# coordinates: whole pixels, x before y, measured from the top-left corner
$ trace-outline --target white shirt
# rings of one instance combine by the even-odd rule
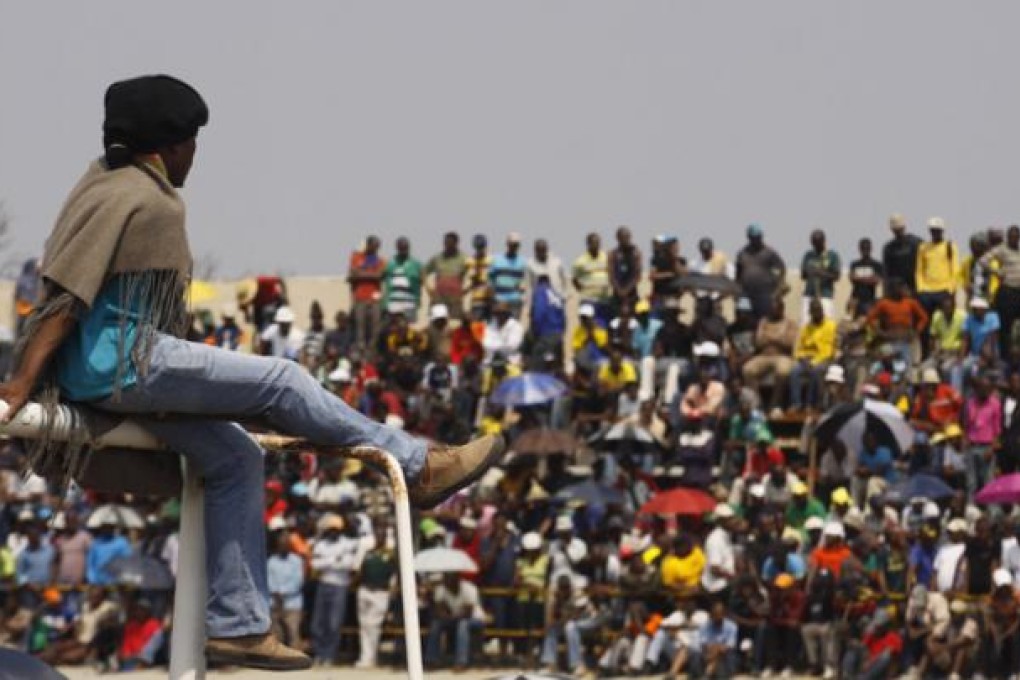
[[[168,566],[172,574],[176,577],[178,572],[179,550],[179,536],[177,531],[168,535],[164,544],[161,554],[161,558]]]
[[[321,539],[315,541],[312,550],[311,567],[319,572],[321,582],[336,585],[346,586],[351,583],[351,572],[359,567],[359,559],[362,554],[361,546],[362,540],[341,535],[336,541]]]
[[[443,584],[438,585],[434,593],[434,601],[438,604],[444,604],[454,616],[459,618],[466,607],[470,607],[473,619],[484,620],[485,614],[482,608],[478,590],[476,585],[470,582],[461,580],[457,593],[450,592]]]
[[[1020,544],[1016,537],[1009,537],[1002,540],[1001,555],[1000,559],[1002,568],[1007,569],[1013,577],[1014,587],[1020,586]]]
[[[485,353],[485,361],[490,363],[495,353],[502,353],[511,363],[520,364],[520,358],[519,349],[523,341],[524,333],[523,325],[516,319],[510,316],[501,328],[494,321],[486,324],[482,343]]]
[[[287,336],[283,337],[280,331],[279,325],[274,323],[265,329],[261,335],[261,340],[270,343],[270,355],[279,358],[284,358],[295,360],[299,358],[304,342],[305,336],[304,332],[292,325]]]
[[[526,266],[526,273],[530,291],[534,291],[539,277],[546,276],[553,290],[562,297],[568,293],[566,273],[560,258],[552,254],[548,254],[544,263],[539,261],[535,258],[530,258]]]
[[[328,505],[332,506],[341,504],[345,499],[350,500],[356,505],[360,499],[360,491],[357,485],[348,479],[342,479],[335,483],[324,483],[317,479],[313,479],[309,485],[309,498],[314,505]]]
[[[713,593],[721,591],[729,585],[731,577],[715,577],[711,571],[712,566],[718,567],[731,574],[735,573],[735,555],[731,538],[728,532],[721,527],[716,527],[709,534],[705,543],[705,552],[706,564],[701,578],[702,585],[706,590]]]
[[[964,543],[953,544],[949,543],[939,548],[933,564],[936,576],[936,589],[940,592],[948,592],[953,590],[957,576],[959,563],[964,553],[966,547]]]

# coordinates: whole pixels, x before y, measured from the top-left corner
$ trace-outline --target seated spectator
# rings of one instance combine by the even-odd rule
[[[296,317],[290,307],[283,306],[276,310],[272,323],[260,335],[261,355],[298,361],[302,349],[304,345],[305,333],[295,325]]]
[[[902,637],[893,627],[888,612],[884,609],[878,609],[875,614],[859,645],[851,645],[842,663],[843,677],[867,680],[876,680],[889,677],[896,667],[903,645]]]
[[[236,319],[238,313],[236,307],[232,305],[226,305],[221,312],[221,323],[216,328],[214,332],[215,344],[218,347],[235,351],[241,347],[245,340],[243,331],[238,325]]]
[[[807,484],[799,481],[791,490],[791,501],[785,512],[785,525],[800,531],[804,531],[807,520],[812,517],[824,519],[826,515],[824,507],[820,501],[811,495]]]
[[[32,523],[26,529],[27,544],[21,549],[16,558],[16,577],[18,586],[32,586],[36,590],[51,583],[56,553],[48,537],[43,534],[37,523]]]
[[[972,676],[974,669],[974,663],[979,644],[979,629],[976,620],[968,614],[969,607],[963,600],[955,599],[950,604],[950,620],[935,626],[927,639],[925,653],[920,664],[919,675],[924,678],[932,675],[939,677],[948,677],[952,680]]]
[[[567,656],[568,666],[575,675],[583,675],[586,671],[586,664],[584,656],[583,637],[598,630],[602,623],[594,605],[584,590],[584,580],[573,577],[567,573],[561,573],[554,581],[546,598],[546,609],[545,636],[542,649],[541,662],[548,672],[556,672],[558,665],[558,655],[557,646],[561,637],[565,638],[567,645]]]
[[[121,670],[133,670],[147,668],[153,666],[164,642],[165,635],[162,623],[152,615],[152,604],[147,600],[139,597],[130,608],[128,618],[124,626],[122,639],[118,652],[120,666]]]
[[[964,593],[966,588],[965,570],[961,569],[961,562],[964,558],[966,548],[967,524],[965,520],[958,518],[950,521],[947,526],[947,541],[939,547],[934,560],[931,581],[932,588],[948,596],[957,593]]]
[[[744,367],[749,360],[755,355],[756,345],[756,333],[758,325],[754,317],[751,303],[748,298],[743,297],[738,299],[735,305],[735,319],[727,328],[727,336],[729,351],[727,356],[730,373],[734,375],[742,375]]]
[[[697,379],[687,389],[682,397],[679,410],[682,419],[699,416],[713,424],[720,417],[726,390],[724,385],[718,378],[718,365],[720,354],[720,347],[715,342],[705,342],[695,347],[694,353],[697,360]]]
[[[816,572],[805,597],[803,622],[800,629],[803,645],[811,672],[826,679],[835,677],[835,669],[837,665],[837,641],[835,637],[835,581],[831,572],[825,568]]]
[[[976,297],[969,302],[970,311],[965,320],[962,330],[962,352],[965,357],[964,362],[964,373],[966,378],[968,370],[973,367],[993,368],[997,367],[999,355],[1000,318],[997,312],[989,309],[989,304],[984,298]]]
[[[655,342],[659,333],[663,326],[663,321],[656,317],[651,316],[651,307],[647,301],[639,300],[634,307],[634,317],[636,323],[631,335],[634,355],[637,359],[643,359],[652,355]]]
[[[854,483],[854,496],[858,505],[864,507],[868,499],[875,495],[882,493],[889,484],[895,482],[896,472],[892,450],[887,446],[879,443],[877,436],[873,431],[865,431],[862,437],[861,447],[857,454],[857,468]]]
[[[777,447],[773,446],[773,438],[767,427],[758,430],[753,442],[747,450],[746,460],[742,475],[746,480],[763,480],[775,465],[785,465],[785,454]]]
[[[868,314],[867,319],[878,341],[892,343],[902,361],[909,365],[912,361],[912,346],[914,341],[928,325],[929,317],[927,313],[917,300],[910,296],[910,289],[906,283],[890,278],[885,297],[878,301]]]
[[[392,361],[406,350],[416,357],[424,356],[428,348],[428,339],[425,333],[411,327],[407,316],[403,314],[392,315],[392,323],[386,337],[386,360]]]
[[[836,324],[831,319],[825,318],[821,303],[816,300],[809,305],[810,320],[801,330],[794,354],[795,364],[790,374],[790,393],[791,411],[801,412],[806,405],[808,409],[814,409],[818,404],[820,388],[828,365],[835,358]]]
[[[661,581],[662,585],[680,595],[690,595],[697,592],[705,565],[705,556],[700,547],[694,543],[691,536],[686,534],[678,535],[660,564]]]
[[[763,581],[771,583],[781,574],[787,574],[791,576],[799,583],[805,579],[807,572],[806,561],[800,552],[803,541],[801,534],[792,527],[788,526],[783,529],[780,540],[772,544],[761,567],[761,576]]]
[[[809,563],[808,588],[810,589],[812,579],[820,570],[827,570],[832,574],[834,579],[839,580],[842,570],[843,564],[851,555],[851,550],[844,542],[846,534],[843,525],[834,521],[828,521],[824,526],[822,536],[823,543],[811,552]]]
[[[716,601],[712,604],[709,621],[698,630],[698,651],[692,654],[689,662],[692,676],[719,679],[730,679],[735,673],[738,630],[735,622],[727,616],[727,607],[723,601]]]
[[[455,655],[454,670],[459,673],[467,669],[470,660],[472,636],[483,629],[485,624],[485,613],[482,609],[478,588],[473,583],[463,580],[459,573],[445,573],[441,583],[431,592],[432,614],[432,622],[429,629],[426,653],[427,664],[434,668],[441,662],[441,643],[444,635],[452,635],[454,639]]]
[[[987,677],[1008,677],[1020,667],[1020,637],[1017,630],[1020,625],[1020,607],[1013,585],[1013,578],[1009,571],[1001,568],[996,570],[993,576],[994,589],[989,600],[982,608],[982,615],[984,627],[982,670]]]
[[[595,306],[589,303],[582,303],[578,309],[578,325],[574,328],[571,343],[575,361],[580,364],[590,367],[597,366],[605,359],[608,346],[608,332],[597,324]]]
[[[925,585],[918,584],[913,587],[904,612],[905,621],[903,670],[911,673],[912,677],[920,677],[919,668],[926,651],[928,638],[935,629],[949,622],[950,616],[948,601],[939,593],[931,593]]]
[[[948,384],[942,382],[938,370],[930,367],[922,369],[920,384],[912,403],[909,418],[913,427],[929,435],[942,431],[948,424],[958,422],[963,403],[960,393]]]
[[[105,588],[93,587],[88,590],[83,608],[73,627],[68,630],[66,635],[50,643],[39,656],[40,660],[51,665],[66,665],[79,664],[91,661],[100,672],[115,670],[118,666],[116,655],[121,628],[120,624],[121,608],[109,597]]]
[[[637,371],[633,363],[623,358],[623,353],[619,347],[613,347],[609,352],[609,359],[598,368],[597,381],[599,390],[605,399],[614,404],[617,397],[629,383],[638,383]]]
[[[755,337],[755,354],[744,363],[743,374],[748,387],[759,391],[764,381],[773,380],[769,410],[774,411],[780,407],[783,396],[787,390],[787,380],[794,366],[793,355],[799,332],[796,322],[785,317],[785,306],[782,300],[776,300],[768,314],[758,322]]]
[[[520,365],[521,361],[520,349],[524,339],[524,330],[522,325],[512,314],[511,304],[504,301],[495,303],[493,310],[493,318],[486,324],[482,342],[485,353],[486,361],[491,362],[494,356],[498,353],[508,358],[510,362],[516,365]]]
[[[786,573],[780,573],[772,579],[767,579],[772,585],[769,612],[767,619],[766,634],[767,665],[777,672],[782,672],[785,678],[792,675],[792,665],[799,655],[799,647],[801,628],[801,622],[805,605],[805,596],[793,575]]]
[[[484,336],[485,326],[484,322],[479,319],[465,319],[460,321],[452,333],[450,339],[450,359],[453,364],[459,366],[471,359],[480,365],[484,357],[484,349],[481,344]]]
[[[120,557],[129,557],[132,551],[130,545],[125,537],[116,534],[116,525],[112,523],[105,523],[93,530],[93,539],[88,551],[86,559],[86,578],[89,583],[95,585],[113,585],[114,579],[106,570],[106,566],[112,561]]]

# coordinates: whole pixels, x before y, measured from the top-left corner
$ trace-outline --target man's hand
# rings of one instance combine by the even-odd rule
[[[13,379],[6,383],[0,384],[0,399],[6,403],[7,408],[0,415],[0,423],[7,423],[11,421],[24,406],[28,402],[31,390],[31,387],[23,382],[16,379]]]

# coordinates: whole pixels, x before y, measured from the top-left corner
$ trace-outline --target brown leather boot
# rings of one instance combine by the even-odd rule
[[[505,443],[502,437],[490,435],[475,440],[459,447],[437,447],[429,449],[425,466],[417,482],[410,486],[410,501],[419,509],[431,509],[461,489],[469,485],[481,477],[504,453]]]
[[[212,638],[207,641],[205,649],[207,660],[216,663],[279,671],[303,670],[311,667],[312,661],[308,656],[283,644],[270,633],[232,638]]]

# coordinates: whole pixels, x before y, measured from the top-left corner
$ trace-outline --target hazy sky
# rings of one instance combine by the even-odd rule
[[[644,249],[655,232],[675,232],[688,253],[706,233],[731,252],[741,241],[745,224],[757,220],[789,259],[800,258],[811,226],[822,226],[846,259],[861,234],[885,240],[887,214],[900,211],[917,227],[931,214],[945,217],[952,236],[963,237],[973,229],[1020,220],[1017,48],[1020,2],[831,2],[529,1],[207,2],[33,2],[0,0],[0,197],[14,221],[13,254],[37,253],[67,191],[99,148],[103,90],[111,81],[148,72],[168,72],[194,83],[210,104],[211,122],[199,137],[199,156],[186,192],[193,251],[220,258],[223,276],[259,271],[324,274],[343,272],[350,251],[368,231],[382,235],[387,253],[396,235],[407,234],[422,259],[434,253],[444,230],[485,231],[496,241],[517,229],[529,240],[544,234],[563,257],[575,257],[585,232],[630,224]]]

